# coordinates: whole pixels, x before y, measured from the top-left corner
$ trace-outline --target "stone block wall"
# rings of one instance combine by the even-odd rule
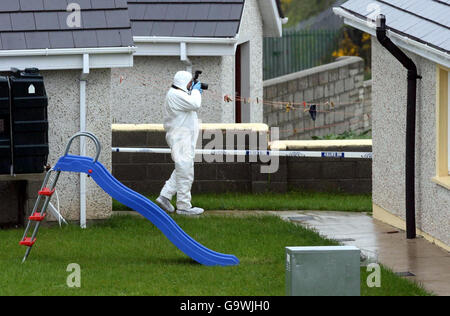
[[[261,173],[261,168],[264,164],[259,160],[255,162],[248,157],[222,157],[224,162],[208,162],[197,157],[195,167],[195,179],[192,190],[193,194],[200,193],[214,193],[237,192],[255,193],[272,192],[285,192],[289,190],[300,190],[328,192],[371,193],[371,160],[359,159],[306,158],[299,157],[291,158],[279,157],[279,167],[276,173],[268,174]],[[113,175],[120,181],[132,189],[144,195],[153,195],[158,194],[173,170],[174,164],[169,154],[117,153],[113,153]],[[146,128],[142,125],[113,125],[113,147],[140,147],[167,148],[165,141],[165,134],[162,128]],[[281,142],[277,142],[277,147],[281,150],[330,151],[344,151],[371,152],[371,140],[360,141],[348,141],[344,145],[339,141],[305,143],[300,141],[301,144],[286,144],[282,150],[279,146]],[[269,148],[264,135],[268,130],[253,130],[245,129],[241,130],[234,128],[232,132],[246,135],[245,149],[253,149],[249,140],[256,133],[260,134],[259,146]],[[203,140],[201,148],[203,149],[208,140]],[[235,127],[240,124],[229,124]],[[224,135],[224,144],[227,139]]]
[[[364,82],[364,60],[358,57],[342,57],[335,62],[284,76],[264,81],[264,122],[271,127],[280,127],[280,139],[310,139],[314,136],[320,137],[331,134],[339,134],[349,131],[360,133],[371,129],[371,82]],[[318,112],[315,122],[311,117],[309,113],[304,111],[303,101],[308,104],[318,104]],[[294,108],[287,110],[286,105],[292,103]]]

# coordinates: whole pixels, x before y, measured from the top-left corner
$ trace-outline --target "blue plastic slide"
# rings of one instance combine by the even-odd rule
[[[133,209],[138,212],[150,221],[177,247],[187,255],[199,263],[208,266],[229,266],[239,264],[239,260],[234,256],[215,252],[205,247],[193,239],[182,230],[169,215],[155,204],[143,196],[126,187],[111,175],[105,167],[100,162],[94,162],[93,158],[67,155],[60,158],[53,170],[58,171],[84,173],[88,174],[106,193],[121,203]]]

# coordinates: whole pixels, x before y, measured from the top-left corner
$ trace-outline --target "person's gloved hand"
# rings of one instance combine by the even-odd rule
[[[201,83],[202,82],[198,82],[193,86],[192,90],[199,90],[199,91],[202,95],[203,91],[201,87],[202,86]]]

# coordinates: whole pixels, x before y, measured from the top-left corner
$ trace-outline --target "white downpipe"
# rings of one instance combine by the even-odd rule
[[[181,42],[180,45],[180,58],[182,62],[186,65],[186,71],[192,73],[192,64],[188,57],[187,52],[187,46],[186,42]]]
[[[90,71],[89,66],[89,54],[83,54],[83,68],[82,73],[80,79],[80,132],[86,131],[86,82],[88,75]],[[80,228],[86,228],[86,174],[80,172]],[[83,136],[80,139],[80,156],[86,156],[86,140]]]

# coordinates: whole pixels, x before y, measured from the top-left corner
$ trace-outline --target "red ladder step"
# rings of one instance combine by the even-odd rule
[[[48,188],[44,188],[44,189],[38,192],[38,194],[44,196],[48,196],[48,197],[52,196],[55,191],[55,189],[51,190]]]
[[[42,215],[38,212],[34,213],[33,215],[29,216],[29,220],[34,221],[40,222],[43,221],[46,216],[46,213],[41,216]]]
[[[21,241],[20,242],[19,244],[25,246],[29,247],[33,246],[36,241],[36,239],[35,237],[32,241],[31,237],[27,237],[25,238]]]

